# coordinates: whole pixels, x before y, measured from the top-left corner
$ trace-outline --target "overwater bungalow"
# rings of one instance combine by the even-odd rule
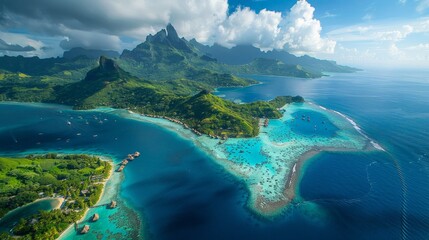
[[[116,201],[112,200],[109,206],[109,208],[116,208],[117,204]]]
[[[269,119],[267,117],[264,121],[264,127],[267,127],[269,123]]]
[[[91,221],[92,219],[92,222],[97,222],[95,221],[99,220],[99,216],[96,212],[92,217]]]
[[[128,160],[126,159],[124,159],[121,163],[121,165],[125,165],[124,166],[128,164]]]
[[[134,159],[135,158],[140,156],[140,152],[136,151],[133,155]]]
[[[125,167],[125,165],[121,165],[117,170],[117,172],[122,172]]]
[[[84,225],[84,226],[81,231],[80,233],[83,234],[85,234],[89,232],[90,228],[90,226],[88,225]]]

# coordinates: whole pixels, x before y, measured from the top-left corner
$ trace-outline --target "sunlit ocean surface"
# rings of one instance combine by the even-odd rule
[[[196,239],[429,239],[429,111],[429,72],[385,72],[366,71],[351,74],[335,74],[329,77],[308,80],[280,77],[256,76],[263,84],[247,88],[221,89],[216,93],[228,99],[245,102],[271,99],[278,95],[301,95],[307,100],[342,113],[354,120],[369,137],[379,143],[386,151],[346,153],[321,153],[306,163],[298,190],[299,196],[285,213],[270,220],[259,216],[247,208],[248,193],[243,183],[227,172],[195,145],[172,132],[157,126],[128,119],[110,113],[73,111],[61,106],[0,103],[0,155],[21,155],[32,152],[79,152],[111,156],[117,163],[130,152],[140,151],[143,155],[125,169],[119,193],[107,196],[119,200],[119,207],[115,212],[102,211],[103,224],[93,225],[87,238],[103,238]],[[314,128],[298,128],[296,134],[311,135]],[[326,131],[319,134],[331,134],[335,126],[326,126]],[[70,234],[67,239],[82,239],[80,235]]]

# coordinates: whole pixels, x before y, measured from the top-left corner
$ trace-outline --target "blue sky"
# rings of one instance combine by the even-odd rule
[[[320,21],[322,29],[321,36],[336,41],[335,52],[329,54],[323,53],[312,53],[310,54],[321,58],[334,59],[342,63],[366,67],[390,67],[425,68],[429,67],[429,0],[367,0],[353,1],[307,0],[315,9],[314,18]],[[249,7],[257,12],[263,9],[282,12],[284,15],[297,1],[281,0],[255,0],[251,1],[237,0],[229,0],[231,13],[238,7]]]
[[[28,4],[27,0],[0,0],[0,54],[48,57],[61,55],[63,51],[75,47],[106,49],[120,51],[132,48],[144,40],[147,35],[157,32],[168,23],[173,23],[179,34],[188,39],[195,38],[199,41],[208,44],[216,43],[228,47],[243,44],[251,44],[264,50],[281,49],[299,55],[305,54],[325,59],[333,59],[340,63],[361,67],[412,67],[425,68],[429,67],[429,0],[355,0],[343,1],[321,0],[180,0],[173,1],[169,0],[94,0],[90,1],[80,0],[40,0],[35,4]]]
[[[367,15],[371,15],[373,20],[409,19],[414,19],[419,16],[428,16],[427,12],[417,12],[417,8],[421,1],[411,0],[406,1],[392,0],[351,0],[347,1],[319,0],[306,0],[316,9],[315,16],[317,19],[321,20],[322,24],[329,28],[329,26],[336,26],[356,24],[362,22],[362,19]],[[246,6],[258,11],[265,9],[283,12],[287,11],[297,2],[292,0],[229,0],[230,11],[234,11],[237,6]]]

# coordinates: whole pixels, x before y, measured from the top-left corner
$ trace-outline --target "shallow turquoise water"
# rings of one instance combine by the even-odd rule
[[[25,218],[29,217],[34,214],[38,213],[41,210],[47,211],[53,209],[56,205],[58,201],[59,200],[51,199],[44,199],[46,200],[41,200],[27,205],[10,212],[1,218],[0,223],[0,232],[3,231],[7,232],[11,229],[18,223],[21,218]]]
[[[308,80],[273,77],[258,77],[264,84],[248,88],[222,90],[221,94],[230,99],[239,99],[243,101],[266,100],[278,95],[300,95],[325,107],[344,113],[356,122],[367,136],[380,143],[388,152],[376,151],[369,153],[323,153],[307,163],[299,188],[300,196],[283,215],[270,220],[259,217],[247,208],[249,193],[243,182],[232,176],[190,142],[173,133],[156,126],[122,118],[108,113],[92,112],[74,112],[58,106],[37,107],[24,105],[0,104],[0,153],[13,155],[37,151],[74,151],[108,155],[118,161],[128,153],[139,150],[143,156],[133,163],[133,167],[126,168],[119,195],[115,196],[119,202],[118,210],[110,216],[114,221],[107,223],[103,221],[91,226],[91,237],[109,238],[137,238],[142,235],[150,239],[369,239],[427,239],[429,235],[428,185],[429,167],[429,131],[427,124],[429,117],[429,85],[426,73],[406,72],[361,72],[354,74],[338,74],[328,78]],[[291,134],[312,136],[310,129],[296,129]],[[134,209],[140,216],[135,216],[129,209]],[[283,135],[273,136],[281,141]],[[126,232],[127,236],[113,234]],[[67,120],[72,122],[71,127],[66,124]],[[311,117],[312,122],[319,117]],[[142,225],[136,223],[140,218]]]

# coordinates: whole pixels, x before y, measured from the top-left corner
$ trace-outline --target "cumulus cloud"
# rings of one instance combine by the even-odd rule
[[[419,0],[419,2],[416,9],[418,11],[416,12],[423,13],[428,9],[429,9],[429,0]]]
[[[249,8],[237,8],[233,13],[228,14],[229,9],[228,0],[190,0],[182,1],[160,0],[155,1],[151,0],[94,0],[90,1],[80,0],[38,0],[36,4],[28,4],[28,0],[0,0],[0,29],[21,28],[26,30],[33,34],[55,37],[63,39],[60,44],[63,49],[79,47],[119,50],[125,46],[120,38],[126,37],[143,41],[148,34],[152,34],[165,27],[167,23],[172,23],[180,35],[188,39],[195,38],[201,42],[209,44],[216,42],[225,46],[230,47],[240,44],[251,44],[264,50],[273,49],[284,49],[299,54],[319,52],[334,52],[335,42],[321,37],[321,24],[313,15],[315,10],[306,0],[298,0],[288,13],[263,10],[257,13]]]
[[[251,45],[252,44],[263,49],[272,49],[276,43],[276,40],[281,32],[279,26],[282,20],[281,13],[265,10],[261,10],[258,14],[248,8],[243,9],[239,8],[232,14],[231,14],[225,22],[219,26],[216,35],[216,42],[227,47],[232,47],[236,45],[245,44]]]
[[[410,35],[417,36],[427,35],[429,32],[429,18],[422,18],[415,20],[404,21],[398,22],[383,22],[366,25],[366,24],[350,26],[333,30],[326,34],[329,38],[339,42],[365,42],[377,41],[382,43],[386,41],[391,41],[395,42],[402,41],[410,37]]]
[[[322,38],[321,33],[322,28],[319,20],[314,18],[314,13],[315,9],[305,0],[299,0],[291,9],[290,13],[285,18],[281,26],[282,32],[279,48],[283,48],[292,52],[299,54],[320,52],[333,53],[335,48],[336,42],[331,40]]]
[[[305,0],[299,0],[290,10],[290,12],[284,16],[279,12],[269,11],[264,9],[257,13],[247,7],[243,9],[239,8],[227,18],[224,23],[219,26],[216,41],[220,44],[229,47],[241,44],[251,44],[264,50],[277,49],[284,49],[297,54],[302,54],[318,52],[323,52],[332,53],[335,48],[335,42],[321,37],[321,26],[320,21],[314,18],[314,13],[315,9]]]
[[[34,39],[24,34],[3,32],[0,29],[0,53],[5,54],[11,56],[21,55],[26,56],[45,56],[43,48],[45,46],[43,42],[39,40]]]
[[[52,0],[38,0],[37,4],[28,4],[28,0],[0,0],[1,7],[0,14],[0,27],[6,28],[11,27],[23,27],[34,33],[63,36],[69,39],[65,45],[70,46],[74,45],[89,46],[100,43],[100,39],[96,37],[90,38],[80,38],[87,32],[86,36],[93,34],[104,35],[109,43],[105,47],[116,47],[114,38],[120,36],[126,36],[143,40],[149,33],[154,33],[164,27],[170,22],[175,26],[180,34],[186,37],[194,37],[201,41],[209,41],[213,31],[226,17],[228,9],[227,0],[192,0],[182,1],[160,0],[125,0],[121,1],[113,0],[66,0],[62,1]]]
[[[75,47],[82,47],[88,49],[99,49],[106,50],[104,49],[115,50],[121,50],[121,39],[117,36],[101,33],[93,32],[95,33],[85,31],[75,30],[66,28],[62,30],[63,35],[66,36],[65,39],[60,42],[60,47],[65,50],[68,50]]]
[[[400,29],[389,31],[385,31],[377,32],[376,34],[376,38],[377,38],[384,41],[399,41],[405,39],[408,35],[412,33],[414,29],[412,26],[408,25],[405,25],[400,28]]]
[[[365,68],[368,67],[392,66],[399,67],[408,67],[412,68],[429,66],[429,54],[428,43],[426,40],[429,33],[429,18],[420,18],[413,20],[394,21],[388,22],[384,21],[380,22],[374,22],[370,24],[362,24],[336,29],[327,33],[328,37],[338,42],[338,46],[335,53],[335,60],[348,64]],[[316,57],[321,57],[325,58],[329,56],[319,54],[315,54]]]
[[[0,51],[4,51],[21,52],[28,52],[37,50],[33,47],[28,45],[27,46],[23,46],[16,44],[10,44],[1,39],[0,40]]]

